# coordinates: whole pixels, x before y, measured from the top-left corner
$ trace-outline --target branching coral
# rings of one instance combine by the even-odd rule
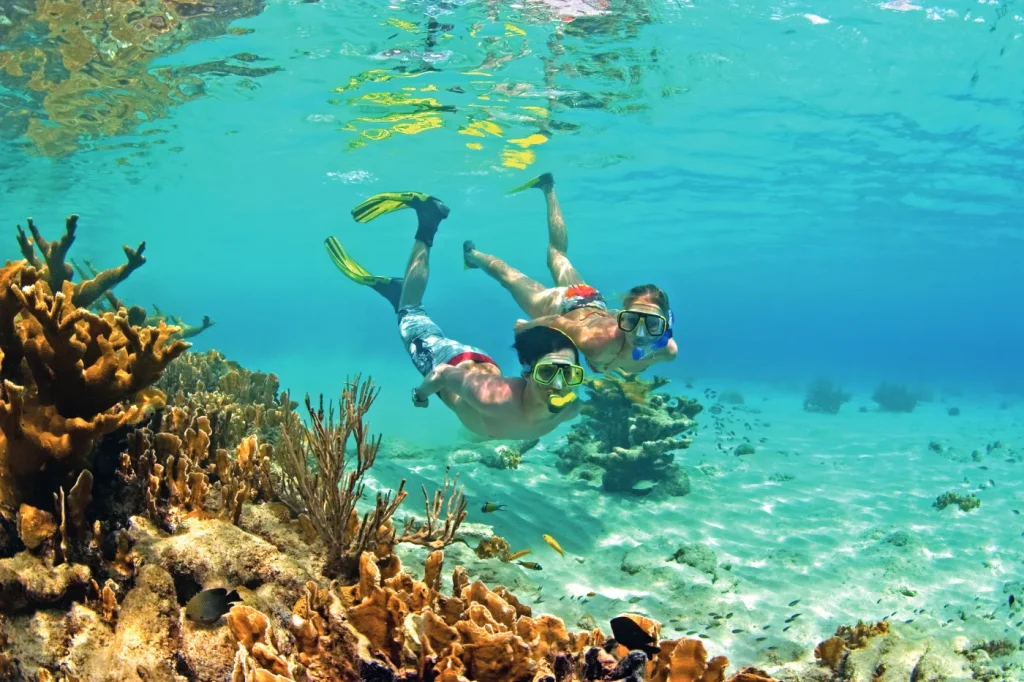
[[[294,421],[285,425],[277,452],[283,472],[281,492],[283,499],[295,512],[306,516],[328,548],[325,575],[352,577],[358,572],[358,558],[365,550],[387,555],[395,542],[406,542],[437,548],[443,547],[452,542],[456,530],[466,516],[466,502],[461,490],[445,476],[444,487],[431,498],[423,489],[426,502],[426,521],[418,527],[414,519],[408,520],[401,536],[396,533],[392,519],[407,494],[404,479],[394,494],[377,492],[375,507],[360,517],[355,503],[362,498],[365,486],[363,478],[374,462],[380,443],[380,437],[371,437],[365,418],[377,395],[372,379],[362,382],[358,376],[342,390],[339,408],[340,418],[336,424],[332,407],[325,413],[322,395],[318,409],[314,408],[307,394],[305,402],[311,421],[310,429]],[[350,469],[347,448],[350,437],[354,441],[355,467]]]
[[[153,313],[148,313],[142,306],[126,305],[108,289],[92,307],[100,312],[115,311],[123,307],[127,309],[129,321],[136,325],[156,326],[162,321],[178,328],[177,336],[183,339],[193,338],[213,326],[215,322],[205,315],[199,325],[189,325],[181,317],[164,314],[155,304],[151,305]],[[95,278],[101,274],[89,259],[83,259],[84,268],[72,259],[71,264],[76,272],[84,279]]]
[[[171,404],[208,417],[212,426],[212,443],[216,448],[235,449],[247,435],[255,433],[264,442],[275,444],[279,440],[281,428],[288,421],[297,422],[296,403],[289,400],[287,394],[279,393],[279,381],[277,375],[250,371],[229,360],[214,349],[203,353],[186,353],[169,367],[155,386],[167,393]]]
[[[837,414],[843,404],[850,401],[851,395],[842,391],[840,387],[836,386],[826,379],[818,379],[811,384],[807,390],[803,405],[804,411],[831,414]]]
[[[73,266],[66,262],[68,252],[76,237],[78,215],[72,215],[66,218],[64,235],[56,242],[47,241],[41,234],[31,218],[26,219],[32,238],[27,236],[21,226],[17,226],[19,247],[25,260],[30,266],[45,272],[45,279],[51,291],[61,291],[66,281],[71,281],[74,271]],[[144,255],[145,242],[141,242],[135,250],[127,246],[123,247],[127,261],[119,267],[98,272],[94,270],[90,278],[84,278],[75,287],[71,303],[77,307],[89,308],[146,262]],[[39,251],[42,261],[37,257],[33,247]],[[117,310],[121,306],[115,306],[113,310]]]
[[[163,407],[165,395],[151,387],[168,364],[187,349],[188,343],[170,339],[177,329],[165,326],[140,328],[130,324],[125,310],[97,315],[74,303],[88,304],[133,269],[131,256],[128,264],[91,280],[73,284],[64,258],[74,238],[75,217],[71,217],[65,237],[55,243],[42,240],[34,226],[30,224],[41,259],[32,252],[27,237],[21,234],[26,260],[7,264],[0,273],[0,375],[4,379],[0,397],[0,429],[4,438],[0,454],[0,503],[9,507],[18,503],[17,489],[31,489],[24,479],[44,473],[58,477],[82,469],[97,439],[125,425],[138,422],[149,410]],[[54,462],[62,464],[55,471],[46,470]],[[22,485],[13,486],[20,477]]]
[[[566,473],[584,464],[596,465],[604,469],[603,486],[606,491],[629,492],[642,480],[653,480],[661,492],[672,495],[686,495],[690,490],[685,474],[674,461],[674,452],[689,447],[691,440],[684,435],[696,426],[692,418],[703,409],[696,401],[654,392],[669,382],[659,377],[649,382],[635,375],[620,373],[589,381],[588,386],[588,400],[584,403],[582,421],[573,426],[565,445],[555,451],[560,458],[559,469]],[[651,493],[648,486],[642,494]]]
[[[238,525],[244,502],[271,501],[275,496],[271,470],[271,447],[251,435],[241,441],[233,454],[223,448],[214,448],[212,444],[213,427],[208,417],[194,414],[182,408],[175,407],[165,412],[157,429],[139,428],[128,435],[128,449],[122,454],[118,474],[132,493],[124,497],[144,498],[144,507],[149,517],[165,528],[172,529],[176,527],[181,515],[188,513],[217,513]],[[137,499],[128,504],[143,507]]]
[[[134,326],[148,326],[155,327],[168,322],[177,329],[172,336],[183,339],[194,337],[215,324],[208,317],[204,318],[201,325],[195,326],[184,323],[180,317],[166,315],[154,305],[152,314],[148,314],[143,307],[126,305],[114,295],[113,289],[146,262],[144,241],[137,248],[123,247],[127,261],[114,269],[98,270],[88,258],[83,261],[85,269],[72,259],[68,259],[68,252],[76,237],[79,216],[71,215],[65,220],[65,234],[55,242],[50,242],[43,237],[32,219],[28,217],[27,222],[30,237],[18,224],[16,237],[25,262],[38,269],[46,268],[46,282],[52,292],[61,290],[65,281],[71,281],[76,272],[80,278],[72,302],[75,306],[102,313],[107,312],[117,313],[121,308],[126,309],[129,323]]]

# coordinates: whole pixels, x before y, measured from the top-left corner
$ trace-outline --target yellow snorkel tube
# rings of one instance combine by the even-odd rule
[[[548,400],[548,408],[550,412],[557,414],[577,400],[577,396],[575,392],[570,392],[564,396],[552,395]]]

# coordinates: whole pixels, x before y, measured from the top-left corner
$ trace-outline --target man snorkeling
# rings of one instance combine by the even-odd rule
[[[418,222],[413,249],[403,278],[374,277],[352,259],[333,236],[324,241],[329,254],[338,269],[353,281],[373,288],[391,304],[397,314],[400,336],[414,364],[424,378],[421,384],[412,390],[413,405],[427,408],[430,396],[437,394],[469,431],[487,438],[508,439],[535,438],[548,433],[561,423],[577,417],[581,408],[572,389],[583,383],[584,369],[580,366],[579,351],[567,335],[550,327],[535,325],[516,334],[514,346],[524,370],[521,376],[503,376],[495,361],[481,350],[446,337],[427,314],[422,304],[429,274],[429,255],[438,226],[449,213],[449,208],[437,198],[421,193],[404,192],[377,194],[353,209],[352,214],[356,221],[365,223],[387,213],[406,208],[416,210]]]
[[[473,241],[464,242],[464,263],[468,269],[481,269],[502,284],[532,321],[517,322],[517,332],[539,325],[555,328],[567,334],[583,353],[591,369],[600,373],[616,369],[631,373],[638,373],[657,363],[675,360],[678,348],[672,337],[673,318],[667,294],[654,284],[635,286],[624,297],[622,310],[611,311],[599,291],[586,284],[567,257],[568,240],[566,228],[554,190],[553,175],[546,173],[511,191],[516,192],[531,188],[541,189],[546,199],[549,237],[547,263],[557,286],[549,289],[496,257],[477,250]]]

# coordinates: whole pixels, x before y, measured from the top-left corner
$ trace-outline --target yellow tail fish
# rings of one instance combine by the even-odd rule
[[[557,541],[550,535],[544,533],[543,538],[548,545],[550,546],[563,557],[566,556],[564,552]]]

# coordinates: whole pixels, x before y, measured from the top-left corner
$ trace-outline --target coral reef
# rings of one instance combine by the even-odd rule
[[[152,306],[153,312],[148,314],[143,307],[134,305],[127,305],[114,295],[111,290],[107,290],[91,307],[96,310],[102,312],[108,311],[115,312],[122,307],[128,309],[128,317],[131,324],[150,326],[158,325],[162,321],[178,328],[177,336],[183,339],[193,338],[216,324],[206,315],[199,325],[191,325],[185,322],[181,317],[164,314],[154,303]],[[83,259],[84,268],[72,258],[70,264],[83,280],[97,277],[101,274],[89,259]]]
[[[376,394],[372,382],[356,379],[343,390],[339,418],[307,398],[308,427],[296,419],[285,394],[279,441],[272,445],[249,432],[228,452],[212,418],[186,399],[97,442],[96,477],[84,468],[67,490],[58,489],[54,511],[20,504],[11,524],[19,545],[17,554],[0,558],[0,679],[119,681],[291,681],[582,682],[586,680],[649,680],[657,682],[773,682],[768,672],[746,667],[727,677],[727,658],[709,656],[701,639],[661,639],[661,624],[639,614],[623,614],[650,638],[644,654],[610,638],[590,619],[582,632],[571,632],[560,618],[536,614],[507,588],[472,579],[464,566],[445,570],[443,546],[452,541],[465,513],[465,501],[453,480],[427,499],[426,521],[407,521],[400,533],[394,521],[404,500],[404,488],[371,501],[362,517],[356,509],[380,439],[370,437],[365,418]],[[884,623],[840,629],[815,652],[826,668],[804,666],[796,679],[861,680],[883,669],[906,676],[878,678],[932,681],[1000,670],[992,658],[1011,652],[1012,642],[974,642],[957,652],[902,639]],[[237,591],[240,599],[223,618],[199,624],[185,615],[185,606],[199,591],[219,587]],[[688,544],[672,558],[715,575],[718,561],[708,547]],[[414,578],[394,551],[399,541],[424,545],[421,581]],[[475,554],[509,561],[516,556],[501,538],[483,535]],[[180,382],[224,364],[222,357],[181,359]],[[324,509],[321,528],[313,521],[319,504]],[[355,571],[335,570],[352,560]]]
[[[691,441],[685,434],[696,427],[692,418],[703,409],[695,400],[654,392],[668,383],[667,379],[657,377],[651,382],[634,375],[618,373],[587,381],[588,396],[583,406],[581,421],[573,425],[565,444],[555,450],[559,458],[558,468],[565,474],[581,467],[597,465],[603,470],[602,485],[607,492],[628,492],[636,495],[657,494],[681,496],[689,493],[689,480],[685,473],[674,460],[674,452],[688,448]],[[645,481],[656,484],[645,486]]]
[[[215,324],[206,316],[200,326],[187,325],[178,317],[165,315],[154,306],[154,314],[148,314],[143,307],[126,305],[114,295],[113,289],[146,262],[144,241],[135,249],[123,246],[127,262],[116,268],[101,271],[94,267],[90,260],[84,259],[85,269],[73,259],[68,259],[67,254],[76,237],[79,216],[71,215],[65,220],[65,233],[58,242],[49,242],[40,233],[32,218],[26,219],[30,238],[19,224],[17,228],[17,239],[22,255],[27,263],[38,269],[46,266],[46,281],[52,292],[60,291],[64,281],[72,279],[76,272],[80,277],[81,285],[77,286],[73,304],[100,313],[117,313],[122,307],[126,310],[129,323],[134,326],[159,326],[162,321],[177,329],[172,336],[183,339],[194,337]]]
[[[880,410],[886,412],[896,412],[909,413],[913,411],[920,398],[914,392],[901,385],[882,383],[875,390],[872,395],[872,401],[878,404]]]
[[[219,515],[238,525],[244,502],[274,500],[275,494],[271,466],[272,447],[251,434],[241,441],[233,454],[223,448],[215,448],[212,443],[213,428],[208,417],[194,415],[184,408],[174,407],[164,412],[158,424],[138,428],[127,436],[127,449],[121,456],[116,478],[123,486],[121,497],[137,509],[141,498],[148,516],[162,528],[172,531],[188,513]]]
[[[474,552],[476,556],[482,559],[498,558],[501,561],[507,563],[531,554],[531,550],[521,550],[516,552],[512,552],[509,543],[503,538],[499,536],[490,536],[492,537],[482,538]]]
[[[964,637],[952,642],[931,640],[908,637],[890,628],[888,621],[884,620],[873,624],[859,623],[855,626],[840,626],[833,637],[819,643],[813,654],[822,668],[817,671],[805,668],[796,675],[781,674],[783,680],[827,680],[831,682],[857,682],[864,680],[883,682],[890,680],[912,680],[916,682],[944,682],[948,680],[1000,680],[1017,678],[1011,666],[995,666],[983,650],[984,644],[973,647],[968,646]]]
[[[230,450],[236,448],[248,434],[256,434],[261,442],[273,444],[278,443],[283,425],[298,419],[296,402],[289,400],[287,393],[280,392],[279,379],[275,374],[250,371],[227,359],[219,351],[211,350],[204,353],[186,353],[169,367],[155,386],[170,395],[173,404],[183,407],[196,414],[208,417],[212,430],[211,438],[213,446]]]
[[[501,587],[490,590],[480,581],[470,582],[461,566],[453,571],[451,597],[440,593],[443,553],[437,550],[427,558],[423,581],[412,580],[397,561],[389,562],[387,572],[380,570],[376,556],[362,554],[358,584],[351,587],[331,585],[324,589],[311,581],[297,602],[287,631],[275,631],[269,617],[247,605],[233,607],[227,621],[239,646],[232,679],[315,680],[436,680],[440,682],[526,682],[532,680],[723,680],[728,660],[721,656],[708,660],[701,640],[662,640],[652,661],[641,651],[630,651],[607,638],[600,630],[570,634],[561,620],[550,616],[534,616],[531,609]],[[732,682],[771,682],[766,673],[748,667],[728,679]],[[656,640],[660,625],[642,616],[626,615]],[[284,641],[288,634],[295,639],[290,655]]]
[[[808,387],[803,404],[804,411],[829,414],[837,414],[843,404],[851,400],[851,395],[847,393],[827,379],[822,378],[816,380]]]
[[[85,308],[143,264],[143,243],[136,249],[125,247],[127,263],[76,284],[71,282],[72,269],[64,260],[75,236],[76,217],[70,216],[65,235],[57,242],[46,242],[30,220],[34,243],[18,228],[25,260],[7,263],[0,273],[0,371],[4,383],[0,398],[0,507],[11,510],[24,500],[39,508],[60,487],[69,489],[79,472],[88,467],[95,442],[107,434],[136,423],[165,404],[165,395],[152,387],[169,363],[188,349],[188,343],[171,338],[179,330],[162,323],[156,327],[132,326],[125,310],[95,314]]]
[[[947,492],[938,496],[932,506],[938,510],[944,509],[948,506],[953,505],[960,507],[961,511],[968,512],[981,506],[981,501],[977,496],[972,494],[964,495],[953,492]]]
[[[871,638],[877,635],[883,635],[889,632],[889,622],[884,620],[870,624],[859,622],[854,626],[840,626],[833,637],[819,643],[814,652],[816,659],[834,671],[839,671],[849,651],[863,648],[867,645]]]
[[[498,445],[493,451],[485,452],[480,458],[481,464],[488,467],[502,470],[509,469],[518,469],[524,454],[535,447],[539,443],[539,439],[534,439],[519,441],[511,445]]]
[[[333,407],[325,414],[322,395],[318,408],[314,408],[307,394],[305,402],[312,426],[308,428],[296,422],[285,424],[278,450],[283,473],[281,492],[283,500],[295,513],[307,518],[329,550],[324,571],[326,576],[352,578],[357,574],[359,557],[366,551],[382,554],[382,549],[403,541],[440,549],[452,542],[456,531],[466,515],[466,502],[461,489],[446,476],[443,487],[431,498],[424,487],[426,519],[417,527],[415,519],[409,519],[399,536],[391,520],[407,494],[402,480],[394,494],[377,492],[375,507],[360,517],[356,504],[364,495],[363,477],[374,462],[380,443],[380,437],[371,437],[364,418],[378,394],[371,379],[363,383],[358,377],[346,383],[339,404],[340,421],[335,423]],[[354,441],[355,467],[348,470],[347,444],[350,438]]]
[[[557,617],[537,616],[506,589],[471,581],[463,567],[453,569],[450,596],[442,593],[443,547],[451,541],[465,514],[465,499],[447,478],[442,489],[427,499],[426,522],[408,521],[400,534],[391,520],[405,496],[400,485],[395,497],[379,496],[377,506],[360,518],[355,506],[380,439],[369,438],[364,418],[376,394],[372,382],[355,380],[342,393],[340,422],[307,399],[310,426],[286,420],[279,445],[288,456],[315,464],[326,485],[313,483],[316,474],[285,465],[281,476],[266,475],[271,446],[247,434],[224,470],[225,451],[214,452],[210,419],[175,405],[103,446],[122,451],[112,483],[94,484],[87,469],[66,495],[61,491],[58,515],[25,505],[19,509],[16,525],[25,550],[0,562],[0,672],[12,678],[113,680],[421,680],[478,681],[634,679],[677,680],[677,670],[693,671],[693,679],[722,680],[727,660],[707,657],[699,640],[660,641],[653,659],[615,644],[598,630],[571,635]],[[199,626],[181,615],[187,602],[201,590],[216,586],[233,587],[241,599],[221,621]],[[413,580],[392,550],[401,541],[430,547],[422,581]],[[318,532],[311,506],[323,503],[325,509],[342,509],[324,518],[342,522],[331,537]],[[88,565],[62,560],[75,545],[95,545]],[[514,557],[500,538],[494,538],[481,549],[506,560]],[[351,577],[330,566],[359,546]],[[281,494],[293,504],[307,493],[303,517],[269,497]],[[758,670],[744,669],[730,680],[756,682],[770,679]],[[116,533],[102,533],[102,526],[137,508]],[[345,469],[345,442],[355,440],[356,467]],[[641,616],[630,616],[656,639],[661,626]],[[247,484],[260,493],[232,495],[224,490],[246,490]],[[341,581],[316,582],[322,574],[343,576]],[[245,471],[256,482],[236,484]],[[223,502],[237,500],[242,513]],[[117,500],[92,498],[100,492]]]

